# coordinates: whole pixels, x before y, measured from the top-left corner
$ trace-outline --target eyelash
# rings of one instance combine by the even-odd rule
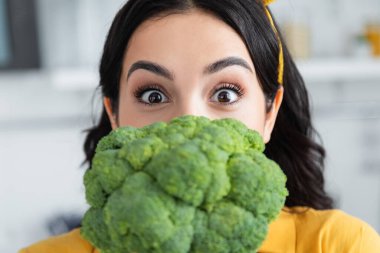
[[[139,87],[133,92],[134,97],[137,98],[138,102],[148,106],[155,106],[156,104],[151,103],[147,103],[141,100],[142,96],[145,92],[154,90],[157,91],[164,93],[167,97],[165,89],[164,89],[159,85],[153,84],[155,85],[147,85]],[[224,83],[220,85],[217,88],[213,89],[212,94],[214,94],[219,91],[224,89],[228,89],[233,91],[236,92],[237,96],[240,98],[245,95],[244,94],[244,90],[240,85],[231,83]],[[238,102],[238,100],[230,103],[220,103],[228,106]]]
[[[213,94],[214,94],[219,91],[224,89],[228,89],[233,91],[237,94],[239,98],[243,96],[244,94],[244,90],[241,86],[237,84],[227,83],[223,83],[218,87],[213,90]],[[237,102],[236,100],[235,102],[233,102],[226,105],[230,105]]]

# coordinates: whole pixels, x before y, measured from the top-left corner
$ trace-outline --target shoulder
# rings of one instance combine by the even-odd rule
[[[51,237],[45,240],[36,243],[26,248],[20,250],[19,253],[65,253],[69,252],[84,253],[89,253],[96,252],[92,246],[85,240],[81,237],[80,233],[80,229],[75,229],[68,233],[57,236]]]
[[[317,210],[310,208],[299,207],[290,209],[294,216],[295,225],[297,230],[297,237],[298,241],[310,241],[310,238],[314,238],[318,239],[311,245],[317,244],[316,247],[320,247],[322,252],[364,252],[368,253],[375,252],[380,252],[380,238],[377,232],[369,225],[363,221],[340,210]]]

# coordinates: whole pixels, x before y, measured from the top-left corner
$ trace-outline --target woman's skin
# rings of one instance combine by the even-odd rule
[[[283,96],[283,88],[278,90],[271,109],[267,114],[264,96],[255,73],[254,66],[244,42],[235,31],[222,21],[207,13],[197,10],[193,10],[185,14],[175,14],[157,19],[149,20],[140,25],[132,36],[124,55],[120,84],[119,113],[118,117],[112,113],[110,100],[105,97],[104,102],[113,130],[119,126],[127,126],[141,127],[159,121],[168,121],[175,117],[185,115],[192,115],[205,116],[211,119],[224,118],[232,118],[240,120],[250,128],[256,130],[263,136],[265,143],[268,143]]]

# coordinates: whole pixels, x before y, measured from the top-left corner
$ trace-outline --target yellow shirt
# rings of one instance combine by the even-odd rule
[[[284,208],[277,219],[270,224],[268,234],[266,239],[263,243],[258,252],[263,253],[367,253],[380,253],[380,237],[378,233],[366,223],[339,210],[330,210],[320,211],[309,208],[299,207],[294,208]],[[23,249],[18,253],[100,253],[90,243],[86,241],[81,237],[79,229],[75,229],[69,233],[50,238]]]

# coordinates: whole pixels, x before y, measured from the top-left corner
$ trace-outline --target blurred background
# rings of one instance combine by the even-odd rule
[[[84,137],[83,130],[91,126],[101,107],[99,92],[95,90],[98,83],[97,67],[107,31],[116,12],[125,0],[0,0],[0,252],[15,252],[21,247],[51,235],[64,232],[79,221],[86,207],[82,183],[82,176],[86,168],[80,165],[84,158],[82,147]],[[307,84],[311,97],[315,126],[322,136],[327,152],[326,177],[328,190],[336,200],[337,207],[352,215],[359,217],[380,231],[380,0],[278,0],[271,8],[286,38],[288,45]]]

